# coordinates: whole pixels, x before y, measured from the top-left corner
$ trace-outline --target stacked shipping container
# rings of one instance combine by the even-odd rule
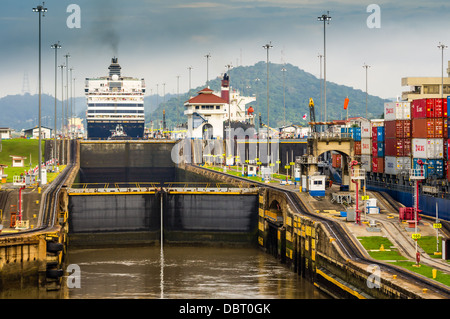
[[[417,163],[419,159],[425,163],[424,168],[425,177],[434,177],[440,179],[444,178],[444,162],[446,162],[444,156],[444,142],[448,142],[448,131],[446,123],[447,121],[447,99],[434,98],[414,100],[411,104],[411,111],[412,119],[411,124],[412,146],[412,167],[417,169],[421,167]]]
[[[409,102],[390,102],[384,104],[384,118],[385,138],[384,143],[385,147],[384,152],[385,158],[384,172],[387,174],[398,175],[403,171],[411,169],[411,107]]]
[[[384,121],[371,121],[371,128],[372,158],[371,157],[372,163],[372,172],[379,173],[384,173],[384,166],[385,146],[384,142],[385,138],[385,133]]]

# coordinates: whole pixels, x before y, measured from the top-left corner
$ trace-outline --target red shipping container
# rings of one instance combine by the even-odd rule
[[[378,171],[378,158],[372,158],[372,172],[373,172],[377,173]]]
[[[355,155],[361,155],[361,142],[359,142],[355,141],[354,143],[355,151]]]
[[[403,137],[406,138],[410,138],[411,136],[411,121],[409,120],[404,120],[402,121],[403,129]]]
[[[332,154],[332,167],[337,168],[341,168],[341,154]]]
[[[412,133],[411,134],[412,138],[439,138],[444,137],[444,123],[443,119],[433,118],[420,118],[418,119],[413,119],[411,122]]]
[[[445,158],[450,159],[450,138],[449,140],[448,138],[447,143],[443,143],[447,145],[447,152],[443,153],[448,157]]]
[[[412,119],[417,118],[426,118],[427,116],[427,100],[425,99],[420,99],[412,101],[411,106],[411,117]]]
[[[394,120],[392,121],[385,121],[385,138],[410,138],[411,136],[411,121],[409,120]]]
[[[447,178],[449,182],[450,180],[450,164],[448,161],[446,166],[447,168]]]
[[[436,118],[442,118],[443,116],[443,102],[441,98],[436,98],[435,101],[434,114]]]
[[[378,172],[380,173],[384,173],[384,158],[378,158]]]
[[[434,138],[435,136],[435,123],[434,119],[427,119],[427,137]]]
[[[448,137],[448,122],[447,118],[443,118],[443,138],[447,139],[446,138]]]
[[[384,158],[373,158],[372,161],[372,172],[379,173],[384,173]]]
[[[447,98],[444,98],[443,101],[443,116],[441,117],[446,118],[448,117],[447,102]]]
[[[372,142],[372,157],[378,157],[378,142]]]
[[[377,127],[372,127],[372,141],[375,142],[377,141]]]
[[[434,135],[435,138],[443,138],[444,136],[444,122],[442,118],[435,118],[434,121],[435,128]]]
[[[428,98],[430,99],[426,99],[426,117],[429,118],[434,118],[435,116],[434,108],[435,106],[435,99],[433,98]]]
[[[409,139],[395,138],[386,138],[385,141],[385,156],[393,156],[398,157],[409,156],[411,153],[411,140]]]
[[[412,142],[411,144],[411,139],[407,138],[409,139],[404,138],[402,142],[403,142],[403,156],[411,156],[411,148]]]

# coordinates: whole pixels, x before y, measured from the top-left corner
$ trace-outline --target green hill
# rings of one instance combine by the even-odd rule
[[[302,70],[290,64],[279,64],[269,63],[270,126],[276,127],[283,125],[284,118],[283,87],[285,92],[286,118],[286,124],[305,124],[309,119],[309,110],[308,106],[309,98],[313,98],[315,102],[316,120],[320,120],[321,96],[321,80],[313,75]],[[267,115],[267,88],[266,84],[267,76],[267,64],[261,61],[252,66],[241,66],[231,69],[229,73],[231,87],[240,91],[243,96],[257,96],[257,101],[251,104],[256,111],[261,113],[262,121],[266,123]],[[25,95],[9,95],[0,99],[0,127],[9,127],[18,131],[36,126],[38,122],[38,95],[23,94]],[[178,96],[171,94],[166,94],[165,98],[155,94],[145,97],[144,102],[147,127],[152,120],[157,128],[162,120],[163,108],[166,112],[166,120],[168,127],[172,127],[177,123],[185,123],[187,119],[184,115],[184,102],[205,87],[200,86]],[[347,112],[343,110],[344,99],[348,96],[350,101],[349,108],[351,116],[365,116],[366,102],[366,94],[361,90],[327,81],[327,106],[328,120],[345,118]],[[47,94],[42,94],[42,125],[53,128],[54,124],[54,97]],[[368,118],[379,118],[382,114],[385,100],[375,96],[369,95],[368,102]],[[75,112],[78,117],[85,118],[86,106],[86,99],[78,96],[75,100]],[[221,75],[214,79],[210,80],[210,88],[216,91],[220,91]],[[57,103],[58,119],[58,127],[60,127],[61,103],[58,99]],[[284,86],[282,67],[286,68]],[[307,121],[301,120],[305,112],[308,116]]]
[[[286,124],[305,124],[309,119],[309,99],[313,98],[315,105],[316,120],[320,120],[321,92],[321,80],[313,75],[302,70],[290,64],[279,64],[269,63],[269,90],[270,126],[275,127],[282,126],[284,119],[284,108],[283,87],[285,91]],[[256,96],[257,100],[251,104],[256,111],[261,113],[262,121],[266,123],[267,117],[267,66],[265,62],[259,62],[252,66],[242,66],[231,69],[229,73],[231,87],[240,91],[243,96]],[[366,94],[361,90],[327,81],[327,120],[342,119],[346,118],[346,113],[343,109],[344,100],[348,95],[350,116],[366,116]],[[171,127],[178,122],[183,123],[187,120],[183,113],[184,109],[183,104],[191,96],[195,96],[204,86],[196,88],[185,94],[180,94],[179,98],[175,97],[168,99],[166,103],[160,103],[158,108],[151,114],[147,114],[147,122],[151,119],[158,122],[162,120],[163,109],[165,109],[167,126]],[[385,99],[376,96],[368,95],[368,118],[379,118],[383,112]],[[221,76],[210,81],[210,88],[216,91],[220,90]],[[284,83],[284,87],[282,67],[286,68]],[[307,121],[302,120],[303,114],[307,114]]]

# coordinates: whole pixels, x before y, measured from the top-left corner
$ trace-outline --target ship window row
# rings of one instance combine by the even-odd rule
[[[89,115],[86,117],[91,118],[104,118],[108,119],[121,118],[131,118],[144,119],[144,116],[142,115],[118,115],[115,114],[111,115]]]
[[[108,113],[114,114],[119,113],[144,113],[144,111],[142,110],[106,110],[88,110],[88,113],[91,114]]]
[[[133,103],[134,104],[114,103],[89,103],[88,106],[91,107],[144,107],[144,105],[143,104],[139,104]]]
[[[220,105],[200,105],[202,106],[197,105],[196,104],[195,109],[198,110],[201,108],[203,110],[214,110],[214,109],[218,110],[220,109]]]

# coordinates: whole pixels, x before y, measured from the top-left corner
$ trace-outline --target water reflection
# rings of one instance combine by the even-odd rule
[[[146,247],[91,249],[70,249],[67,262],[79,265],[81,272],[81,288],[69,289],[68,298],[168,298],[213,299],[220,298],[224,299],[267,298],[296,299],[327,298],[324,294],[319,291],[308,281],[303,279],[282,265],[272,257],[257,249],[251,248],[176,247],[163,247],[154,246]]]

